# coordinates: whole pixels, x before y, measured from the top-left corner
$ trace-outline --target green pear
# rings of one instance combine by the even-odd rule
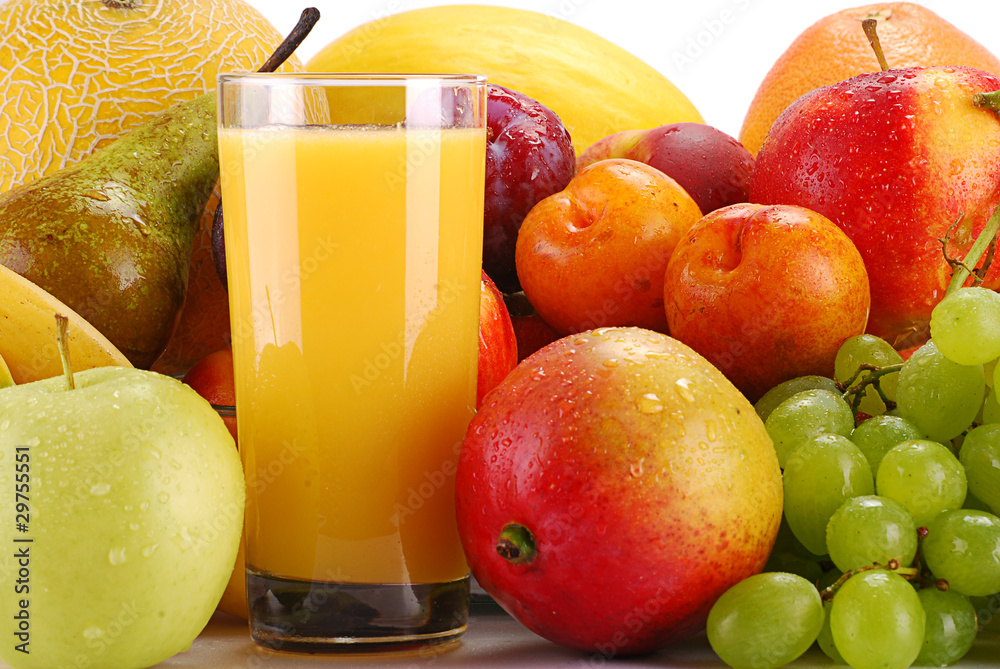
[[[173,107],[80,162],[0,195],[0,263],[41,286],[87,319],[137,367],[148,368],[167,345],[186,293],[190,258],[201,215],[219,175],[216,127],[216,96],[213,92]]]

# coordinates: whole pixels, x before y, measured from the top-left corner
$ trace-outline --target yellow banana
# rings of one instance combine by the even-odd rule
[[[2,389],[14,385],[14,381],[8,366],[2,356],[0,356],[0,389]]]
[[[75,371],[104,366],[132,367],[124,355],[86,320],[48,292],[0,264],[0,355],[6,362],[14,381],[19,384],[52,377],[63,373],[57,342],[55,313],[61,313],[69,319],[69,348],[71,364]]]

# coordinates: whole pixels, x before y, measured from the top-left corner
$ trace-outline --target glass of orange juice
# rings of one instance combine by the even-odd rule
[[[453,483],[459,448],[475,406],[485,161],[485,77],[468,75],[231,74],[219,79],[219,139],[239,440],[247,481],[246,536],[247,594],[251,632],[255,642],[279,651],[350,652],[416,648],[456,640],[466,629],[469,577],[455,522]]]

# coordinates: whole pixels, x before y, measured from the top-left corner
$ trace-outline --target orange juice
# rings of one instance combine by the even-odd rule
[[[484,129],[264,128],[219,131],[223,183],[240,447],[248,480],[247,568],[281,578],[344,583],[441,583],[463,578],[468,573],[454,521],[453,482],[459,445],[475,409],[484,168]]]

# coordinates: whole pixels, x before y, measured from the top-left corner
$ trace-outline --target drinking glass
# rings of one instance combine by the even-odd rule
[[[420,647],[458,639],[467,624],[469,578],[454,515],[454,480],[459,448],[475,406],[485,161],[485,77],[465,75],[227,74],[219,77],[219,139],[239,442],[247,480],[246,549],[249,619],[253,640],[272,649],[317,652],[359,652]]]

